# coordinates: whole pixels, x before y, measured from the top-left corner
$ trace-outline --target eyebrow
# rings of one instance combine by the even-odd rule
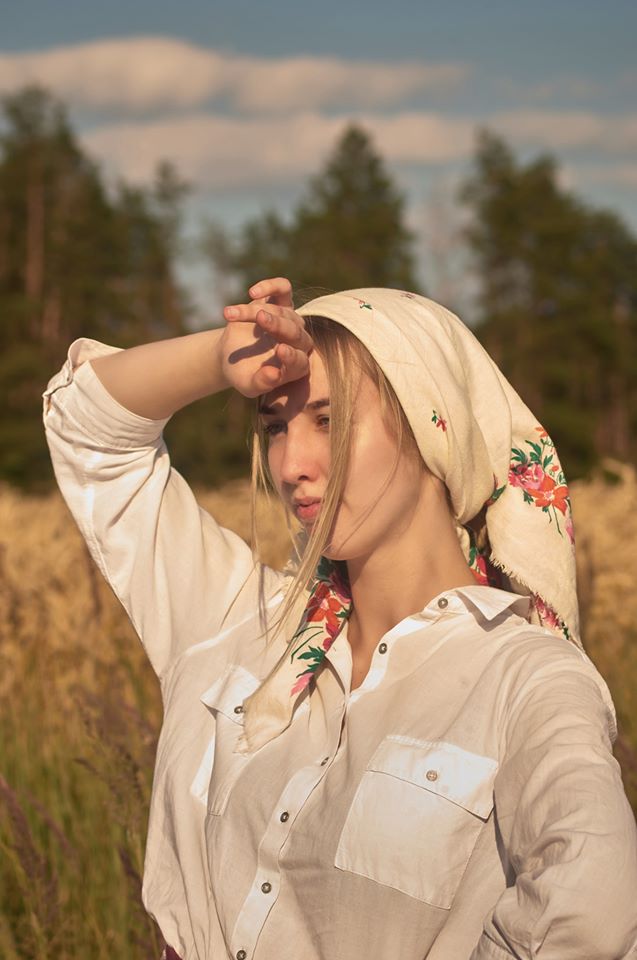
[[[330,404],[329,398],[320,398],[305,405],[304,409],[313,411],[324,408]],[[261,415],[275,415],[281,412],[282,406],[269,406],[265,404],[259,404],[258,409],[258,413]]]

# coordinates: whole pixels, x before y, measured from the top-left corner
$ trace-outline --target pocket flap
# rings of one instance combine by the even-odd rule
[[[369,770],[388,774],[416,785],[449,800],[483,819],[487,819],[493,807],[493,786],[498,766],[498,760],[472,752],[446,741],[423,741],[397,736],[388,736],[381,743],[368,764]]]
[[[238,724],[243,724],[243,701],[249,697],[260,684],[260,680],[244,668],[238,665],[231,665],[220,678],[213,683],[200,697],[201,702],[212,711],[221,713],[229,719]]]

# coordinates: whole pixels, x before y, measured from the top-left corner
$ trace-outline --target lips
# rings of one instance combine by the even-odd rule
[[[294,513],[301,522],[305,523],[313,521],[319,513],[321,502],[320,498],[302,498],[294,502]]]

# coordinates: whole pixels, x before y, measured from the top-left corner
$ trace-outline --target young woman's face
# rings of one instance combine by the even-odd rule
[[[420,494],[425,471],[421,459],[399,451],[395,438],[383,420],[378,391],[367,375],[362,375],[354,409],[349,471],[342,498],[324,554],[332,559],[347,560],[367,556],[382,543],[398,538],[407,529]],[[309,355],[310,369],[308,376],[278,388],[261,398],[262,421],[269,437],[268,461],[271,474],[279,494],[303,525],[309,530],[317,518],[328,483],[330,467],[329,409],[329,385],[325,367],[318,353],[314,351]]]

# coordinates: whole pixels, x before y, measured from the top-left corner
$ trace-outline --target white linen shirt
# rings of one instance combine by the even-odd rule
[[[350,691],[352,660],[345,627],[327,654],[314,684],[300,695],[289,729],[248,757],[234,751],[242,726],[242,703],[277,662],[283,640],[266,648],[258,618],[258,573],[248,546],[199,507],[190,488],[172,465],[161,433],[167,420],[150,420],[128,411],[108,394],[87,360],[119,349],[83,337],[71,344],[66,362],[44,392],[44,422],[58,484],[100,570],[125,608],[161,681],[164,709],[151,804],[143,889],[144,904],[182,960],[462,960],[612,960],[637,956],[637,835],[618,767],[611,753],[610,720],[601,693],[605,683],[586,656],[566,641],[526,622],[527,600],[512,593],[479,585],[449,590],[395,626],[380,641],[363,684]],[[283,574],[262,569],[269,614],[276,613],[290,581]]]

